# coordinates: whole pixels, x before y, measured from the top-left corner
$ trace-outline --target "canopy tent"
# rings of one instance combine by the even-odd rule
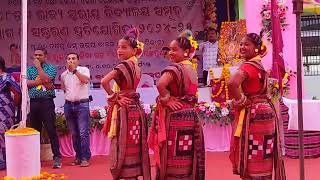
[[[303,3],[303,12],[306,14],[320,14],[320,0],[304,0]]]
[[[22,29],[21,34],[22,32],[21,47],[22,60],[21,65],[21,71],[22,93],[23,91],[22,100],[22,127],[26,127],[27,111],[27,82],[26,78],[27,58],[27,25],[28,25],[27,20],[27,14],[28,0],[22,0]],[[301,81],[301,50],[300,48],[301,40],[297,40],[297,58],[298,76],[300,79],[298,77],[298,85],[299,91],[298,95],[299,109],[299,117],[302,117],[302,102]],[[298,4],[298,8],[296,5],[294,9],[297,16],[297,22],[300,21],[300,15],[301,11],[299,6],[301,1],[297,0],[293,4]],[[301,164],[302,166],[300,179],[304,179],[303,162],[303,152],[300,152],[301,158]],[[303,128],[302,118],[299,118],[300,122],[299,125],[300,137],[300,141]],[[304,1],[304,3],[312,3],[316,5],[319,5],[319,0],[315,0],[311,1],[310,0],[308,1]],[[297,39],[301,38],[300,37],[300,23],[297,23]],[[307,5],[305,9],[306,11],[307,7]],[[300,144],[300,148],[301,146],[303,144]],[[227,18],[230,19],[230,17]],[[303,149],[300,150],[303,151]],[[223,1],[218,1],[221,2]]]

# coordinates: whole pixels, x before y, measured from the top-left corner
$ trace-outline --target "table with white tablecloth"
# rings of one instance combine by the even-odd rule
[[[320,119],[319,121],[320,113],[320,100],[303,100],[303,119],[304,129],[303,133],[304,155],[305,158],[315,158],[320,157]],[[280,104],[281,112],[281,118],[283,122],[284,132],[284,142],[285,152],[286,156],[293,158],[299,158],[299,144],[298,121],[298,109],[297,100],[283,98],[283,103]]]
[[[320,100],[303,100],[303,124],[304,130],[313,131],[320,131]],[[297,100],[288,99],[283,97],[283,101],[286,106],[288,106],[289,110],[288,112],[289,114],[289,120],[288,129],[291,130],[298,130],[298,105]]]
[[[211,124],[206,124],[203,129],[204,133],[205,145],[206,151],[228,151],[230,146],[230,141],[232,130],[231,125],[225,126],[220,127],[219,125]],[[98,129],[94,129],[91,133],[90,138],[90,147],[93,155],[105,155],[109,153],[109,148],[110,142],[108,138]],[[155,87],[150,88],[138,88],[138,93],[139,91],[141,97],[141,101],[146,104],[154,104],[155,100],[158,95],[158,92]],[[96,107],[94,106],[102,107],[106,105],[106,93],[101,89],[91,89],[89,92],[93,99],[93,100],[90,104],[91,107]],[[59,138],[60,142],[60,150],[63,156],[74,156],[74,151],[72,147],[72,140],[70,134],[68,135],[62,136]],[[206,88],[199,88],[199,102],[202,101],[211,102],[211,88],[210,87]],[[56,93],[55,104],[58,109],[63,110],[63,106],[65,101],[63,91],[59,90]]]

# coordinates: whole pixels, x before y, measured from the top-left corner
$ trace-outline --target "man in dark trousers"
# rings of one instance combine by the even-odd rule
[[[59,148],[59,142],[58,137],[56,132],[55,121],[56,117],[55,110],[55,105],[53,99],[55,97],[54,84],[53,85],[57,72],[57,68],[53,65],[46,62],[47,58],[47,50],[39,48],[35,50],[34,55],[34,60],[33,62],[34,66],[28,67],[27,72],[27,79],[28,91],[30,99],[30,113],[29,115],[31,127],[40,132],[42,131],[42,123],[48,133],[50,139],[54,162],[53,164],[53,168],[61,168],[61,154]]]

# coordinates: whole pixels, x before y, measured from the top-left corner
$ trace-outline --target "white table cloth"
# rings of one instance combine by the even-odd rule
[[[143,103],[144,104],[155,104],[155,100],[158,95],[158,90],[154,87],[150,87],[152,88],[138,88],[137,91],[140,95],[140,99]],[[89,94],[93,97],[93,101],[90,104],[91,107],[103,107],[107,104],[105,91],[101,89],[90,89]],[[200,88],[198,89],[199,93],[199,102],[202,101],[211,102],[211,87],[206,87],[208,88]],[[57,109],[63,109],[63,108],[65,101],[65,95],[63,91],[61,90],[56,90],[56,97],[54,100]]]
[[[303,121],[304,130],[307,131],[320,131],[320,100],[303,100]],[[289,112],[289,120],[288,129],[291,130],[298,130],[298,107],[297,100],[288,99],[283,97],[283,101],[285,104],[289,109],[288,114]]]

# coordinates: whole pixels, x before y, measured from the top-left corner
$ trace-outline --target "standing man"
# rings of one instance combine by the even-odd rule
[[[91,156],[90,148],[89,129],[90,125],[89,98],[89,91],[90,73],[88,68],[86,67],[79,66],[79,55],[75,53],[71,53],[67,55],[67,70],[61,74],[62,87],[65,91],[66,99],[64,107],[64,111],[68,127],[72,133],[73,146],[76,153],[76,158],[72,164],[75,165],[80,165],[81,167],[85,167],[89,166],[89,160]]]
[[[217,31],[214,29],[209,29],[207,33],[207,40],[204,42],[200,43],[199,48],[199,54],[200,58],[198,59],[202,59],[203,63],[203,72],[204,86],[208,85],[207,84],[208,71],[212,68],[216,67],[218,64],[217,58],[218,52],[218,38]]]
[[[31,126],[33,128],[40,132],[41,132],[43,123],[48,134],[50,139],[53,156],[54,161],[53,168],[61,168],[61,154],[59,148],[59,142],[58,137],[56,132],[55,121],[56,117],[55,110],[55,105],[53,99],[55,97],[54,84],[55,77],[57,73],[57,70],[55,66],[46,62],[47,58],[47,50],[39,48],[34,51],[34,60],[33,62],[34,66],[29,67],[27,70],[27,80],[28,91],[30,99],[30,114],[29,114]]]

